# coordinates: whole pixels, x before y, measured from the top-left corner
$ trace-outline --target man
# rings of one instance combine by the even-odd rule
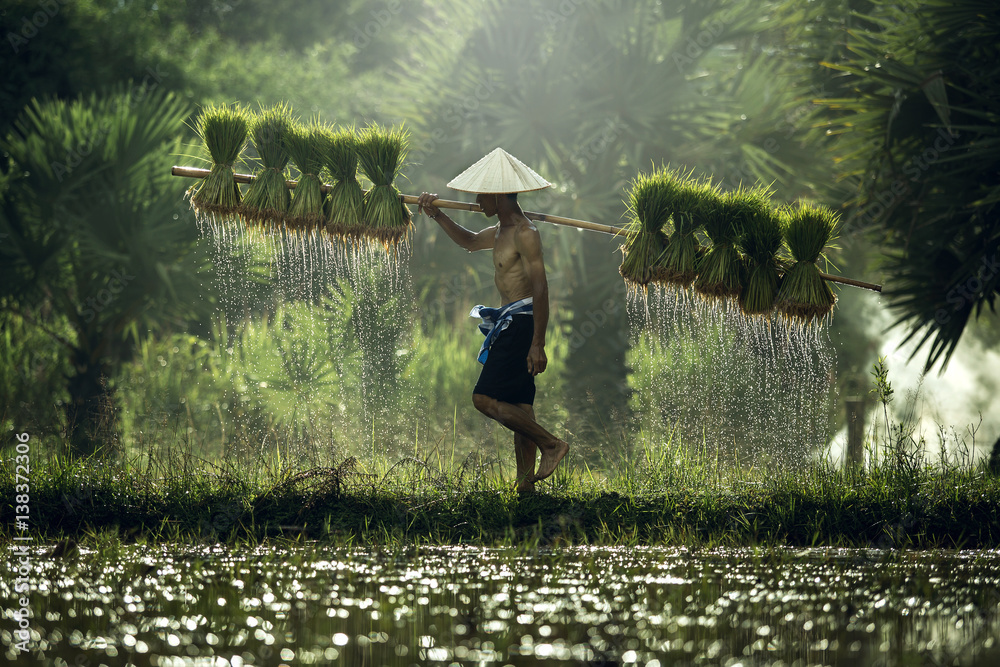
[[[546,369],[545,339],[548,316],[548,292],[539,233],[533,223],[526,218],[517,201],[517,193],[550,187],[549,183],[511,155],[498,148],[447,184],[450,188],[478,194],[476,200],[487,218],[498,216],[498,223],[479,232],[473,232],[457,224],[433,204],[437,194],[423,193],[419,199],[419,210],[435,220],[454,242],[469,251],[492,249],[496,284],[503,306],[498,309],[476,307],[472,314],[484,319],[479,328],[487,335],[479,359],[484,365],[473,395],[473,403],[478,410],[513,431],[517,469],[517,492],[532,493],[536,481],[549,477],[569,450],[568,444],[554,436],[535,421],[533,406],[535,392],[534,377]],[[535,467],[538,449],[542,452],[536,473]]]

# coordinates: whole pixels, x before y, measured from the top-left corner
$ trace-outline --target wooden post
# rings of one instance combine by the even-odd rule
[[[847,435],[846,464],[853,466],[863,465],[864,459],[864,452],[863,447],[865,427],[865,406],[866,402],[863,396],[850,396],[845,398],[845,403],[847,423]]]

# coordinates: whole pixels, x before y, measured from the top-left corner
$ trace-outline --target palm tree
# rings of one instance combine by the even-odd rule
[[[32,101],[0,144],[7,157],[0,186],[0,234],[6,235],[0,251],[0,308],[59,341],[71,363],[71,371],[65,381],[69,398],[65,408],[65,429],[72,454],[113,451],[117,424],[114,382],[117,367],[132,356],[135,343],[153,329],[164,327],[191,315],[190,295],[196,294],[199,270],[205,265],[205,255],[195,251],[196,232],[181,209],[182,185],[168,174],[173,155],[177,153],[189,107],[174,95],[144,86],[131,86],[70,101]]]
[[[928,344],[926,369],[941,361],[943,370],[969,324],[988,306],[993,311],[1000,288],[1000,216],[997,209],[1000,191],[995,175],[1000,167],[1000,93],[1000,6],[986,0],[956,2],[876,0],[856,22],[864,24],[846,33],[844,50],[825,64],[842,75],[838,82],[841,93],[821,100],[826,110],[819,130],[838,139],[832,146],[841,168],[838,176],[857,188],[847,229],[871,229],[886,251],[887,295],[899,315],[894,325],[908,328],[907,340],[917,340],[916,354]]]

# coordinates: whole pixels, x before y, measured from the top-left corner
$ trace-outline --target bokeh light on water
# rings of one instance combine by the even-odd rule
[[[450,547],[387,550],[326,548],[308,545],[285,548],[192,548],[129,546],[105,557],[88,550],[70,561],[35,553],[30,595],[32,645],[44,651],[48,664],[172,664],[517,665],[535,664],[596,665],[793,665],[990,664],[1000,656],[1000,552],[928,552],[903,553],[833,549],[755,551],[747,549],[567,548],[528,553],[509,549]],[[7,610],[0,635],[5,653],[12,658],[12,613]],[[15,597],[11,580],[0,582],[5,600]]]

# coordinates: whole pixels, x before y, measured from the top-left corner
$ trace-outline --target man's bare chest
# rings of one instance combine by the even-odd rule
[[[521,262],[521,258],[514,242],[513,233],[505,230],[498,232],[493,251],[493,259],[495,270],[499,273],[505,273],[520,267]]]

